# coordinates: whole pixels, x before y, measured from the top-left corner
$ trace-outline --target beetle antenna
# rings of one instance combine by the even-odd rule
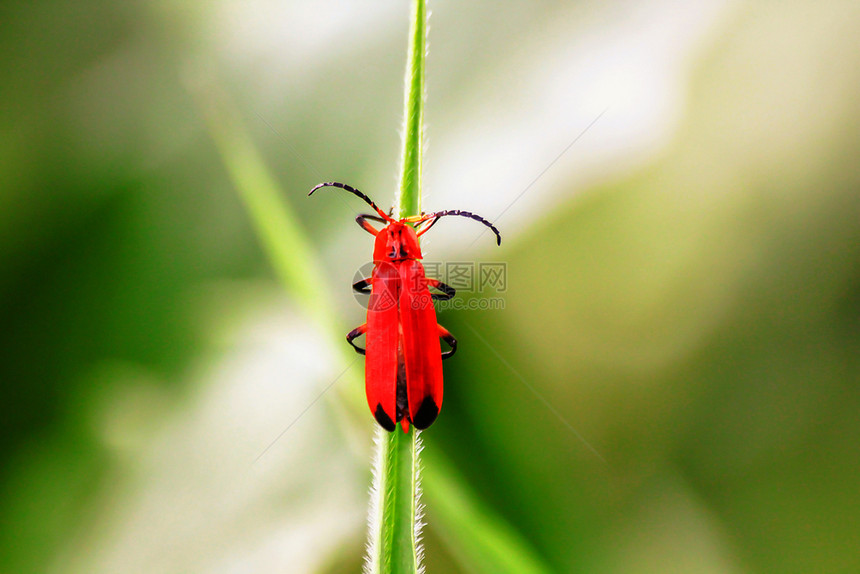
[[[337,182],[325,182],[317,185],[307,194],[309,196],[319,189],[325,187],[337,187],[355,195],[363,200],[387,221],[392,221],[392,218],[388,216],[366,195],[357,189],[349,185]]]
[[[421,218],[425,221],[429,220],[431,222],[428,226],[421,230],[421,233],[425,232],[433,226],[439,218],[446,216],[463,216],[477,221],[490,228],[496,236],[498,246],[501,242],[501,236],[497,228],[492,223],[480,216],[470,212],[459,210],[446,210],[428,214]]]

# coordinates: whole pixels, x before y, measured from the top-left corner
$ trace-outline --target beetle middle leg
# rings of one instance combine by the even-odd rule
[[[352,346],[358,354],[365,355],[366,353],[366,349],[357,346],[353,341],[358,337],[366,333],[367,329],[367,325],[366,323],[349,332],[346,337],[347,342]]]
[[[456,293],[456,290],[448,285],[438,280],[428,278],[427,281],[428,287],[434,287],[443,293],[432,293],[431,296],[433,300],[445,301],[454,297]]]
[[[353,289],[358,293],[365,295],[371,295],[371,283],[369,279],[361,279],[352,285]]]

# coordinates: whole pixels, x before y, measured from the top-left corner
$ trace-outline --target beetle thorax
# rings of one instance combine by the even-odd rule
[[[419,245],[418,237],[414,229],[406,223],[401,221],[394,221],[381,230],[376,237],[374,249],[374,261],[396,261],[414,259],[423,259]]]

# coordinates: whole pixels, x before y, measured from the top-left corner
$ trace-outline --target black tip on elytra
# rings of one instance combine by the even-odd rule
[[[430,426],[434,422],[438,415],[439,409],[432,397],[427,396],[422,402],[411,423],[418,429],[423,430]]]
[[[382,403],[378,403],[374,416],[377,422],[387,431],[391,432],[395,430],[396,426],[394,422],[391,419],[385,412],[381,404]]]

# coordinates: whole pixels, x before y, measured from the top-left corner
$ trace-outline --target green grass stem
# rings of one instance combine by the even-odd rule
[[[367,565],[367,571],[373,574],[414,574],[419,570],[421,554],[420,541],[419,490],[419,442],[417,429],[411,428],[408,434],[402,433],[399,428],[390,433],[378,428],[377,435],[378,454],[375,460],[373,498],[371,509]],[[412,0],[412,6],[405,83],[404,129],[399,188],[395,204],[394,217],[401,218],[421,213],[421,174],[423,143],[424,70],[426,50],[426,8],[424,0]]]

